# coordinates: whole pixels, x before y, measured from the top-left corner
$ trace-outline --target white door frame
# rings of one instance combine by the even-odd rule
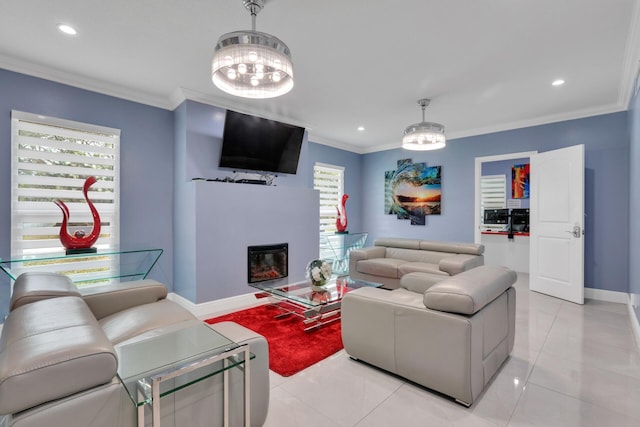
[[[481,190],[480,188],[482,172],[482,163],[522,158],[529,157],[529,158],[538,153],[537,151],[530,151],[526,152],[512,153],[498,155],[479,157],[475,157],[475,184],[474,229],[474,242],[479,244],[481,241],[481,231],[480,227],[482,214],[480,206],[480,196]]]

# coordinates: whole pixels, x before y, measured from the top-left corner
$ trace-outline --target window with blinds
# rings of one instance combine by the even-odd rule
[[[481,195],[481,213],[482,217],[480,221],[482,230],[501,231],[504,227],[504,225],[489,224],[484,224],[484,213],[485,209],[499,209],[506,208],[506,175],[488,175],[481,177],[480,187]]]
[[[327,234],[332,234],[337,231],[335,223],[337,216],[337,207],[340,202],[340,198],[344,191],[344,168],[339,166],[317,163],[314,166],[314,189],[319,190],[320,194],[320,222],[319,227],[320,235]]]
[[[64,250],[59,239],[62,214],[59,208],[54,204],[54,200],[60,199],[68,206],[70,213],[68,230],[72,234],[77,230],[89,231],[94,221],[82,192],[86,177],[95,176],[98,181],[89,189],[88,196],[98,210],[101,220],[101,234],[95,246],[101,249],[117,248],[119,243],[119,150],[120,130],[12,111],[12,233],[11,250],[14,257],[26,255],[60,252]]]

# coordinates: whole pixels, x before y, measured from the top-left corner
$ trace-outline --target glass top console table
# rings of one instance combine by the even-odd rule
[[[229,369],[240,368],[244,376],[244,426],[250,426],[250,361],[256,356],[249,351],[248,344],[238,345],[203,323],[133,342],[116,345],[118,360],[118,378],[127,391],[138,412],[138,426],[143,427],[145,423],[144,407],[148,404],[151,408],[153,427],[160,426],[160,403],[162,398],[213,376],[221,374],[223,383],[223,426],[229,426]]]
[[[9,259],[0,259],[0,269],[6,273],[11,280],[15,280],[19,275],[25,272],[54,272],[66,275],[78,286],[93,284],[100,284],[145,279],[163,253],[163,249],[123,250],[100,250],[94,253],[67,255],[61,252],[49,254],[26,255]]]
[[[368,233],[347,233],[343,234],[326,234],[320,236],[320,258],[331,262],[333,273],[339,275],[345,275],[349,273],[349,254],[351,250],[363,248],[368,237]]]

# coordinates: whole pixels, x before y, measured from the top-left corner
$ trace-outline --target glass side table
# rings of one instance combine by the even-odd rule
[[[30,271],[39,271],[54,272],[66,275],[78,286],[93,284],[103,284],[115,281],[127,281],[145,279],[163,253],[163,249],[144,249],[127,251],[111,250],[103,250],[93,253],[66,255],[62,252],[49,254],[26,255],[12,259],[0,259],[0,268],[8,275],[11,280],[15,280],[20,274]]]
[[[256,357],[249,350],[248,344],[238,345],[203,323],[164,334],[150,337],[142,340],[115,346],[118,359],[118,377],[137,409],[139,427],[144,427],[145,421],[144,406],[151,406],[153,427],[160,427],[160,399],[164,397],[215,375],[223,374],[223,423],[225,427],[229,425],[229,369],[240,368],[244,376],[244,426],[250,426],[250,360]]]
[[[365,245],[369,233],[364,232],[362,233],[334,234],[320,235],[320,256],[321,258],[332,262],[332,273],[339,275],[344,275],[349,273],[349,254],[351,250],[360,249]]]

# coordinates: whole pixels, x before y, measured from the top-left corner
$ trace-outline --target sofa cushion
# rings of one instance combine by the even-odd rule
[[[115,351],[89,309],[81,298],[71,296],[37,301],[18,307],[10,313],[5,322],[0,341],[0,414],[14,413],[100,385],[108,383],[116,375],[117,361]]]
[[[415,250],[400,248],[386,248],[385,258],[391,258],[400,259],[411,262],[423,262],[437,264],[444,258],[455,255],[450,253],[437,252],[422,250]]]
[[[444,280],[449,276],[444,276],[440,274],[434,274],[422,272],[414,272],[403,275],[400,281],[401,287],[407,290],[418,294],[422,297],[425,291],[435,284]]]
[[[123,310],[158,301],[166,298],[167,294],[166,286],[152,279],[144,279],[128,282],[124,282],[113,284],[94,286],[83,289],[83,298],[98,320]]]
[[[499,296],[516,282],[517,276],[514,271],[500,266],[481,266],[448,278],[432,286],[425,291],[423,300],[426,307],[435,310],[470,315],[475,313]]]
[[[400,273],[400,277],[406,274],[416,272],[430,273],[439,275],[444,276],[450,276],[447,272],[440,270],[438,264],[423,262],[408,262],[399,266],[398,269]]]
[[[374,241],[374,246],[380,246],[400,248],[413,249],[415,250],[420,249],[420,240],[415,239],[399,238],[379,238]]]
[[[484,245],[480,244],[465,243],[432,241],[422,240],[420,243],[420,249],[425,250],[463,254],[482,255],[484,251]]]
[[[10,307],[10,311],[20,306],[44,299],[56,298],[66,296],[80,296],[80,293],[69,277],[60,274],[45,272],[27,272],[20,275],[15,281],[11,298]]]
[[[122,342],[136,336],[152,330],[182,322],[192,321],[195,317],[188,310],[173,302],[165,299],[157,302],[146,304],[128,309],[103,318],[99,322],[106,335],[114,345]]]
[[[357,269],[360,273],[393,278],[399,278],[400,276],[398,271],[398,267],[406,262],[405,260],[390,258],[379,258],[377,259],[362,260],[357,262]]]

